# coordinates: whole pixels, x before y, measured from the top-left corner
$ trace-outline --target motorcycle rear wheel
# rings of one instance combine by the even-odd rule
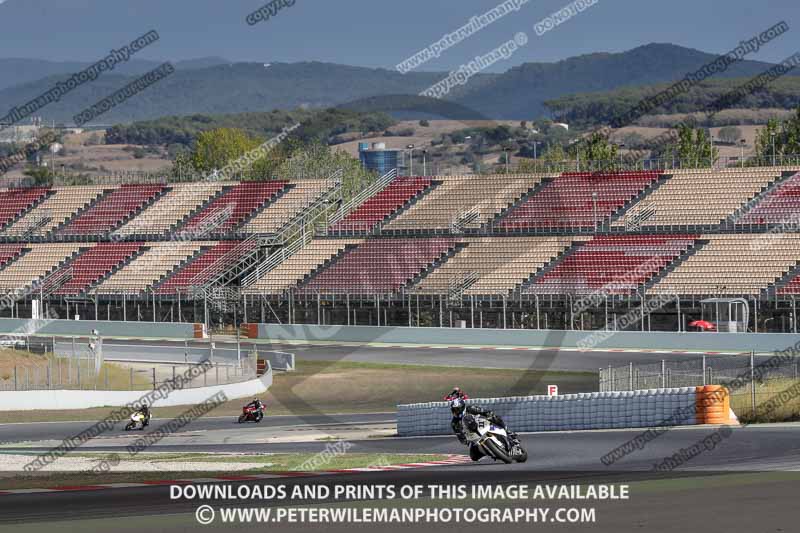
[[[509,464],[513,462],[507,453],[498,446],[495,442],[490,439],[487,439],[484,444],[484,445],[492,454],[495,458],[502,461],[507,464]]]

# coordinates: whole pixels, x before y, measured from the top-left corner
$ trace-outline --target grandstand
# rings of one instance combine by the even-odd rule
[[[146,316],[151,319],[205,320],[208,306],[236,316],[292,322],[451,325],[463,320],[475,327],[581,327],[596,327],[656,296],[673,295],[675,301],[652,312],[647,328],[681,330],[687,318],[698,317],[703,298],[736,297],[750,301],[760,327],[780,331],[795,323],[795,298],[800,295],[800,236],[795,219],[800,208],[800,172],[790,167],[753,168],[477,176],[388,177],[337,210],[341,181],[329,179],[57,187],[1,190],[0,291],[17,295],[18,303],[6,314],[23,317],[33,298],[45,298],[51,306],[67,305],[88,317],[96,316],[100,302],[107,302],[107,316]],[[573,302],[591,294],[593,307],[574,311]]]

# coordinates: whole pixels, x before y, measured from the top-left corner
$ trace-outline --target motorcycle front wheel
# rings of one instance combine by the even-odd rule
[[[238,419],[238,423],[241,424],[246,421],[247,416],[243,414],[244,415],[240,415]]]
[[[255,417],[255,421],[256,423],[260,423],[263,418],[263,414],[262,413],[258,413]]]
[[[134,423],[136,422],[131,421],[125,426],[124,430],[127,431],[128,431],[134,428],[136,424]]]
[[[512,463],[512,460],[507,453],[503,450],[491,439],[487,439],[484,445],[492,454],[495,458],[500,460],[507,464]]]

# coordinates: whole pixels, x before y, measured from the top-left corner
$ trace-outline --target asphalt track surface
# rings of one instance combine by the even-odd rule
[[[609,366],[622,366],[632,362],[639,364],[655,364],[663,361],[696,361],[703,357],[701,353],[610,351],[584,351],[550,348],[531,350],[524,348],[495,349],[490,347],[476,348],[378,347],[363,344],[359,345],[328,343],[323,344],[257,343],[258,350],[272,350],[294,353],[297,359],[316,361],[334,361],[444,366],[460,366],[474,368],[514,369],[593,372]],[[103,341],[106,347],[114,347],[117,359],[142,362],[183,362],[183,343],[154,340],[108,340]],[[235,362],[237,358],[236,344],[229,342],[215,342],[215,362]],[[197,362],[201,360],[199,347],[208,346],[207,342],[188,341],[189,361]],[[174,354],[166,355],[159,347],[175,347],[180,354],[177,360]],[[245,354],[254,346],[251,342],[241,341],[241,353]]]
[[[599,460],[605,453],[640,434],[641,430],[546,433],[522,435],[531,459],[525,464],[504,465],[485,460],[472,464],[403,471],[320,477],[228,482],[235,487],[240,484],[282,484],[290,487],[296,484],[423,484],[478,484],[633,483],[629,502],[550,501],[536,505],[558,505],[596,506],[598,515],[594,530],[607,531],[651,530],[656,531],[794,531],[796,491],[800,486],[800,473],[787,471],[800,469],[799,424],[736,428],[715,447],[700,454],[685,465],[669,473],[651,473],[652,463],[704,439],[718,427],[675,428],[608,468]],[[62,531],[104,531],[117,521],[114,531],[189,531],[198,527],[192,515],[200,502],[170,499],[166,485],[101,491],[11,495],[0,497],[0,531],[43,531],[58,525]],[[463,449],[452,436],[408,439],[386,439],[380,443],[389,452],[463,453]],[[311,524],[275,527],[251,524],[244,530],[319,531]],[[381,531],[427,531],[456,530],[439,524],[408,529],[397,526],[380,526]],[[281,506],[280,502],[258,500],[254,502],[201,502],[229,506]],[[298,451],[298,445],[258,446],[258,451]],[[559,525],[557,530],[582,531],[590,525]],[[354,442],[354,451],[372,450],[373,443]],[[350,531],[353,526],[325,526],[324,531]],[[325,443],[308,443],[301,448],[310,451],[319,450]],[[533,525],[503,527],[514,531],[531,530]],[[92,445],[82,449],[109,450],[113,448]],[[328,505],[323,502],[303,501],[309,505]],[[222,445],[215,448],[232,452],[232,447]]]

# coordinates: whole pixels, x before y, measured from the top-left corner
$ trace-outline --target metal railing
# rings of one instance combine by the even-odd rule
[[[117,362],[105,363],[98,369],[93,355],[84,339],[74,338],[49,339],[31,337],[17,347],[20,352],[25,349],[45,356],[31,359],[24,365],[15,365],[0,373],[0,391],[53,390],[144,390],[157,388],[162,384],[175,380],[176,376],[185,374],[187,369],[211,362],[211,366],[204,372],[200,372],[182,388],[194,388],[243,382],[257,378],[256,354],[243,349],[237,354],[237,348],[227,348],[214,354],[214,349],[209,347],[210,353],[198,357],[196,347],[184,351],[181,347],[175,346],[175,360],[160,362],[143,359],[128,359],[125,345],[107,345],[103,348],[104,359]],[[142,349],[148,346],[134,345],[130,348]]]
[[[397,176],[397,169],[392,169],[374,182],[368,187],[355,196],[349,201],[341,206],[339,210],[329,219],[329,224],[332,225],[340,221],[368,199],[389,185]]]
[[[599,392],[640,390],[661,388],[694,387],[708,385],[721,385],[727,387],[730,394],[732,407],[738,416],[755,417],[765,401],[779,395],[783,391],[797,384],[800,377],[800,358],[771,355],[758,355],[752,354],[703,356],[695,358],[644,364],[632,362],[624,366],[599,369]],[[800,410],[800,405],[793,405],[788,407]]]

